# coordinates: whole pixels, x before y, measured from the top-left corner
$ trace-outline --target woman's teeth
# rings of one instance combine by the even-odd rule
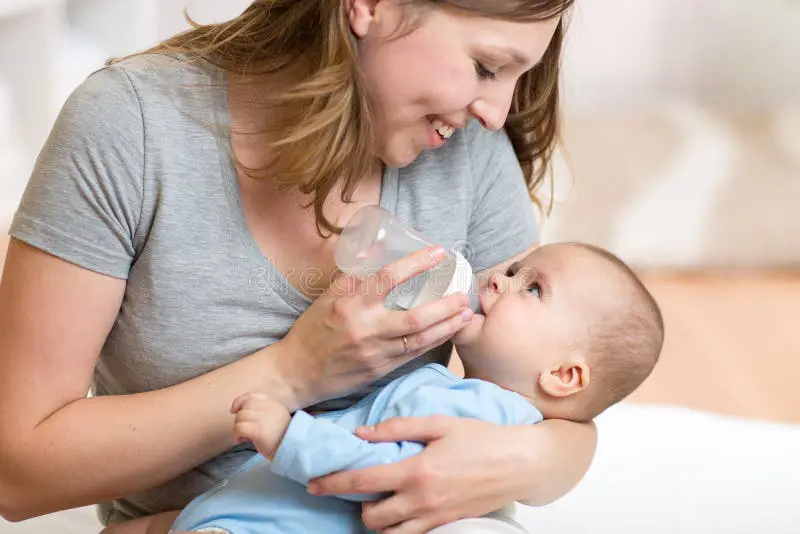
[[[430,122],[434,128],[439,135],[444,139],[448,139],[452,136],[456,129],[452,127],[445,124],[441,121],[437,119]]]

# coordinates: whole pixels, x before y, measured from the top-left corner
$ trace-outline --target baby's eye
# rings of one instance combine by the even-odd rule
[[[529,292],[537,298],[541,299],[542,293],[541,287],[539,283],[533,283],[528,289]]]

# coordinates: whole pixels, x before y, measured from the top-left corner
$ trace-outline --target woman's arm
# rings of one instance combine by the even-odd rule
[[[466,299],[456,295],[404,312],[386,311],[382,299],[398,284],[441,260],[442,255],[425,250],[400,260],[382,272],[380,279],[367,279],[363,283],[342,277],[301,316],[283,340],[236,362],[189,381],[161,390],[124,396],[86,398],[96,361],[120,308],[126,282],[88,271],[13,239],[0,289],[0,516],[15,520],[117,498],[166,482],[230,447],[232,426],[231,401],[244,392],[263,392],[293,410],[355,389],[400,366],[449,337],[462,326]],[[403,335],[408,337],[409,352],[404,351]]]
[[[481,516],[516,501],[539,505],[554,501],[578,483],[587,469],[594,451],[594,426],[552,420],[529,426],[503,426],[478,420],[440,416],[395,418],[378,424],[374,429],[358,429],[358,436],[371,441],[421,441],[427,445],[420,454],[397,463],[364,469],[344,471],[310,481],[309,492],[324,495],[391,492],[392,496],[384,500],[364,505],[362,519],[368,528],[379,532],[392,526],[405,533],[424,533],[438,526],[464,518]]]
[[[293,402],[290,392],[276,378],[272,364],[279,346],[273,346],[236,363],[171,388],[135,395],[86,398],[96,359],[119,310],[126,282],[90,272],[12,239],[0,291],[0,451],[0,514],[8,519],[19,520],[62,509],[86,505],[136,492],[166,482],[230,447],[231,416],[228,411],[232,399],[247,389],[277,393],[287,405]]]
[[[521,428],[527,439],[529,455],[524,471],[531,484],[527,497],[519,499],[521,503],[533,506],[544,506],[557,500],[569,492],[580,482],[587,472],[594,457],[597,441],[597,430],[594,423],[579,423],[553,419],[528,427]]]

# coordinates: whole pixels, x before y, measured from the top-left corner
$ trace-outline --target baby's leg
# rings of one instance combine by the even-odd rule
[[[167,534],[172,524],[178,516],[179,511],[172,511],[135,519],[119,524],[112,525],[103,530],[100,534]]]

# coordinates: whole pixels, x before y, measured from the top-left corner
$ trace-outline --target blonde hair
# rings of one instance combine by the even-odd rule
[[[304,61],[308,71],[298,83],[265,97],[265,101],[298,111],[277,127],[273,125],[275,140],[272,146],[280,150],[280,157],[272,159],[269,169],[243,169],[250,177],[278,176],[283,186],[295,186],[311,198],[319,233],[341,231],[323,215],[323,203],[336,186],[341,184],[341,201],[349,202],[360,179],[368,174],[374,164],[372,149],[373,131],[373,114],[364,81],[358,67],[356,43],[351,31],[343,0],[256,0],[239,16],[227,22],[207,25],[196,24],[186,15],[193,28],[172,37],[146,52],[174,53],[205,60],[226,72],[246,77],[282,72]],[[525,176],[532,200],[542,207],[535,193],[545,177],[557,139],[559,127],[559,66],[564,28],[562,19],[541,62],[519,79],[505,126]],[[514,21],[540,21],[559,16],[572,5],[573,0],[408,0],[409,5],[430,6],[445,5],[481,16]]]

